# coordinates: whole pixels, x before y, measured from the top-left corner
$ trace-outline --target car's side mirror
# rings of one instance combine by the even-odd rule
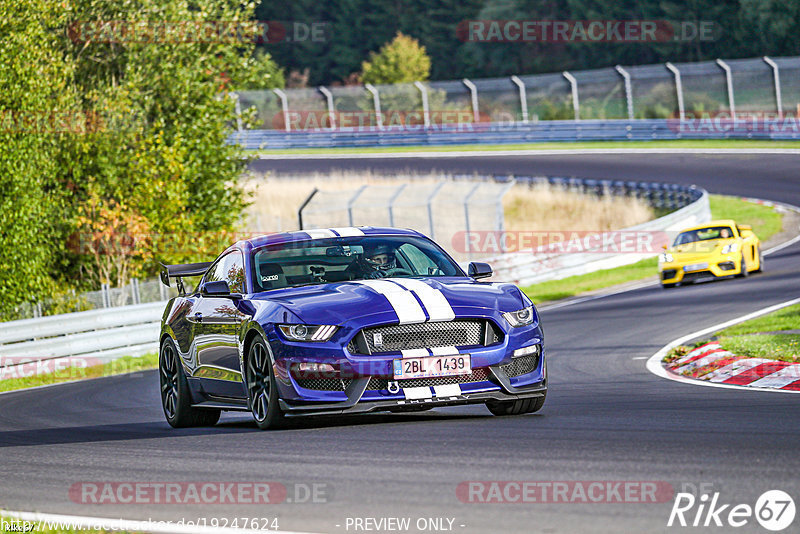
[[[666,250],[668,249],[668,245],[667,244],[663,244],[662,247],[662,249]]]
[[[752,231],[752,227],[751,225],[747,225],[741,224],[743,225],[737,225],[737,227],[740,231]]]
[[[220,297],[241,298],[240,294],[231,293],[228,282],[224,280],[218,281],[211,281],[204,284],[201,292],[204,296],[215,297]]]
[[[468,276],[477,279],[491,277],[493,273],[492,269],[490,265],[486,263],[476,262],[470,262],[468,269]]]

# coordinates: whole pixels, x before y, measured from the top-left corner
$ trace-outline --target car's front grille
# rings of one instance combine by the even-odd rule
[[[539,359],[537,355],[529,355],[512,359],[511,363],[503,365],[501,367],[508,377],[515,377],[532,372],[537,368]]]
[[[472,370],[472,374],[402,380],[396,380],[400,388],[422,387],[430,387],[442,385],[481,382],[489,379],[489,373],[487,368],[477,368]],[[302,388],[319,391],[333,391],[344,392],[353,379],[319,378],[295,378],[297,384]],[[369,381],[366,389],[376,391],[387,390],[390,378],[386,377],[372,376]]]
[[[344,391],[351,381],[350,379],[324,378],[295,378],[296,381],[299,386],[306,389],[322,391]]]
[[[389,325],[365,328],[355,336],[348,346],[348,350],[354,354],[376,354],[421,348],[479,346],[491,345],[502,341],[502,332],[491,321],[475,319],[396,325]]]
[[[487,368],[477,368],[472,370],[471,374],[438,377],[410,379],[406,380],[396,380],[400,388],[424,387],[430,387],[442,385],[469,383],[480,382],[488,380],[489,374]],[[386,377],[372,377],[369,382],[366,390],[386,390],[391,379]]]

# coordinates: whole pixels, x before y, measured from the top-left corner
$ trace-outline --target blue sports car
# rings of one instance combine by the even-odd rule
[[[159,362],[162,405],[167,421],[174,427],[214,425],[223,410],[251,411],[259,428],[276,428],[289,417],[317,414],[340,414],[382,411],[419,411],[441,406],[484,403],[495,416],[535,412],[543,406],[548,386],[542,331],[534,304],[513,284],[479,281],[493,274],[488,264],[470,263],[467,274],[437,244],[418,232],[391,228],[351,227],[280,233],[240,241],[229,247],[214,262],[164,266],[161,277],[166,285],[175,277],[180,295],[169,301],[162,319]],[[203,276],[192,294],[185,292],[182,277]]]

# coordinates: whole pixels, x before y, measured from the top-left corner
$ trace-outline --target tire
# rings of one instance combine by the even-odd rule
[[[665,289],[670,289],[675,287],[677,285],[674,283],[669,283],[665,284],[662,284],[662,288]]]
[[[740,259],[740,273],[735,276],[739,278],[744,278],[748,276],[750,274],[747,270],[747,265],[744,256],[743,252]]]
[[[193,408],[191,396],[188,385],[177,350],[172,339],[167,337],[161,344],[159,355],[159,370],[162,407],[167,421],[172,427],[177,428],[204,426],[214,426],[220,418],[220,410]]]
[[[245,376],[248,399],[248,404],[258,427],[263,430],[280,428],[285,421],[284,415],[279,406],[278,402],[279,398],[276,384],[272,368],[272,362],[269,351],[263,339],[259,336],[255,338],[249,347],[245,364]]]
[[[760,246],[757,249],[758,264],[758,268],[753,271],[755,273],[759,273],[763,272],[764,261],[762,252]]]
[[[487,402],[486,406],[493,415],[498,416],[518,415],[528,413],[533,413],[539,411],[544,405],[546,397],[546,392],[541,397],[537,397],[510,401],[491,402]]]

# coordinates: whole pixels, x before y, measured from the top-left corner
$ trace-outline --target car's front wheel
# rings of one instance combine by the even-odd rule
[[[276,428],[280,427],[284,420],[284,415],[278,404],[278,394],[272,368],[272,363],[265,341],[260,337],[256,337],[250,345],[248,352],[246,364],[246,382],[248,398],[248,403],[258,427],[263,430]]]
[[[220,410],[212,409],[198,409],[192,407],[191,396],[183,368],[173,341],[169,338],[165,338],[161,345],[159,355],[159,365],[160,385],[163,410],[168,423],[174,428],[201,426],[214,426],[220,418]]]
[[[742,254],[740,260],[740,273],[735,276],[743,278],[746,277],[750,274],[749,273],[747,269],[747,264],[745,259],[744,254]]]
[[[493,415],[498,416],[517,415],[527,413],[533,413],[539,411],[544,405],[546,397],[546,391],[542,396],[524,399],[509,401],[499,401],[487,402],[486,406]]]

